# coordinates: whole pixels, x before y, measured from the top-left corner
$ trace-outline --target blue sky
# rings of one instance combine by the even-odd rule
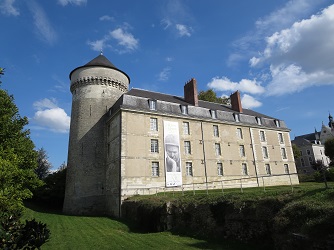
[[[67,160],[68,136],[71,108],[71,94],[69,90],[69,73],[75,68],[85,64],[100,54],[100,50],[117,67],[127,73],[131,79],[130,87],[183,96],[183,85],[192,77],[196,78],[199,90],[213,89],[220,95],[229,95],[238,89],[241,93],[243,107],[284,120],[291,131],[291,140],[294,136],[313,132],[315,127],[320,130],[322,122],[327,123],[329,111],[333,114],[334,74],[334,6],[331,0],[274,0],[224,0],[124,0],[120,1],[102,0],[0,0],[1,37],[0,42],[0,67],[6,68],[1,87],[13,95],[21,115],[30,118],[28,127],[36,147],[45,149],[55,169]]]

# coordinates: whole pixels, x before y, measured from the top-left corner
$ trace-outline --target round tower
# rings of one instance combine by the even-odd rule
[[[76,68],[69,74],[70,82],[70,88],[72,95],[72,105],[67,168],[66,187],[63,211],[68,214],[105,214],[105,193],[106,147],[105,142],[106,134],[105,115],[113,104],[120,98],[123,93],[127,92],[130,81],[129,75],[116,68],[102,53],[86,64]]]

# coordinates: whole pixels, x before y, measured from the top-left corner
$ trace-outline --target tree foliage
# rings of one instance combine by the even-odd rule
[[[202,100],[216,103],[225,104],[229,104],[230,100],[229,98],[225,97],[217,97],[216,93],[211,89],[210,89],[206,91],[200,91],[198,95],[199,100]]]
[[[37,166],[37,153],[34,149],[34,145],[29,136],[30,132],[24,128],[28,123],[28,119],[19,115],[18,109],[14,102],[13,96],[8,94],[6,90],[0,89],[0,249],[33,249],[38,248],[49,238],[49,232],[45,224],[34,221],[26,221],[25,225],[20,222],[20,217],[23,206],[23,200],[32,197],[32,190],[42,185],[42,181],[40,181],[34,171]],[[0,68],[0,77],[4,72],[3,68]]]
[[[49,162],[47,152],[43,149],[45,148],[42,148],[37,151],[38,156],[37,157],[37,167],[35,170],[36,175],[37,173],[38,178],[42,180],[46,178],[50,173],[50,169],[52,168],[52,164]]]
[[[18,109],[15,104],[13,96],[8,94],[6,90],[0,89],[0,172],[0,218],[6,214],[21,209],[23,200],[32,196],[31,190],[41,185],[42,183],[37,177],[34,171],[37,165],[37,154],[34,149],[34,145],[29,136],[29,130],[24,129],[24,126],[28,124],[28,119],[19,115]],[[0,72],[4,72],[0,67]]]
[[[38,188],[34,193],[34,195],[33,200],[39,203],[39,205],[43,206],[44,207],[51,207],[54,209],[62,209],[64,200],[65,191],[66,177],[66,173],[67,169],[65,163],[63,163],[57,171],[53,173],[48,175],[44,180],[45,184],[44,186]]]
[[[325,145],[325,155],[329,157],[332,163],[333,161],[334,163],[334,139],[329,139],[325,142],[324,147]]]
[[[301,155],[299,147],[295,144],[292,144],[292,148],[294,157],[295,160],[299,158],[300,158]]]

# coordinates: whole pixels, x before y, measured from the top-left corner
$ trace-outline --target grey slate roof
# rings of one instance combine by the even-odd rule
[[[120,70],[116,67],[115,68],[114,64],[109,61],[104,55],[101,54],[99,55],[84,65],[76,68],[70,72],[69,77],[71,80],[71,76],[74,71],[80,68],[89,67],[102,67],[114,69],[121,72],[126,75],[130,83],[130,79],[128,75],[124,72]]]
[[[113,106],[110,111],[112,114],[121,108],[125,109],[129,109],[147,112],[156,112],[160,114],[175,115],[181,116],[183,115],[190,118],[201,119],[212,119],[211,114],[211,110],[215,110],[217,113],[217,121],[223,121],[231,123],[235,123],[234,114],[239,114],[240,120],[239,124],[247,124],[257,126],[276,128],[275,120],[279,120],[280,124],[280,128],[286,130],[287,128],[284,122],[278,119],[247,109],[243,109],[243,113],[239,113],[233,110],[230,106],[199,100],[198,106],[194,106],[186,102],[184,98],[172,95],[165,94],[144,90],[132,88],[129,92],[125,93]],[[153,111],[149,109],[149,100],[157,100],[157,110]],[[188,107],[188,114],[186,115],[182,114],[180,105],[184,105]],[[262,125],[258,125],[257,122],[256,117],[261,118]]]

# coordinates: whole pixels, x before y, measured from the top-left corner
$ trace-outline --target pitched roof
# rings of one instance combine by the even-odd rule
[[[181,105],[189,105],[189,103],[185,101],[186,100],[182,97],[181,97],[155,92],[139,89],[133,88],[128,92],[125,94],[134,96],[163,101],[180,104]],[[231,108],[231,106],[222,104],[205,101],[199,100],[198,106],[204,108],[212,110],[219,110],[228,112],[237,113],[236,111]],[[249,109],[243,109],[242,113],[247,115],[259,117],[263,117],[272,119],[276,119],[275,118],[259,113]]]
[[[141,112],[157,113],[160,114],[182,116],[192,119],[207,120],[207,119],[214,120],[218,122],[237,123],[251,126],[273,128],[286,131],[289,131],[284,121],[258,113],[248,109],[243,109],[243,113],[239,113],[232,109],[231,106],[199,100],[198,106],[195,106],[185,101],[183,97],[165,94],[144,90],[132,88],[131,90],[121,96],[117,101],[110,109],[109,116],[113,116],[119,109],[128,110],[126,109],[137,110]],[[157,109],[155,110],[150,109],[149,100],[157,100]],[[180,106],[184,105],[188,107],[186,115]],[[216,117],[212,118],[212,110],[216,110]],[[236,122],[235,113],[239,114],[239,120]],[[261,118],[261,123],[258,122],[257,118]],[[277,127],[276,121],[279,121],[279,127]]]

